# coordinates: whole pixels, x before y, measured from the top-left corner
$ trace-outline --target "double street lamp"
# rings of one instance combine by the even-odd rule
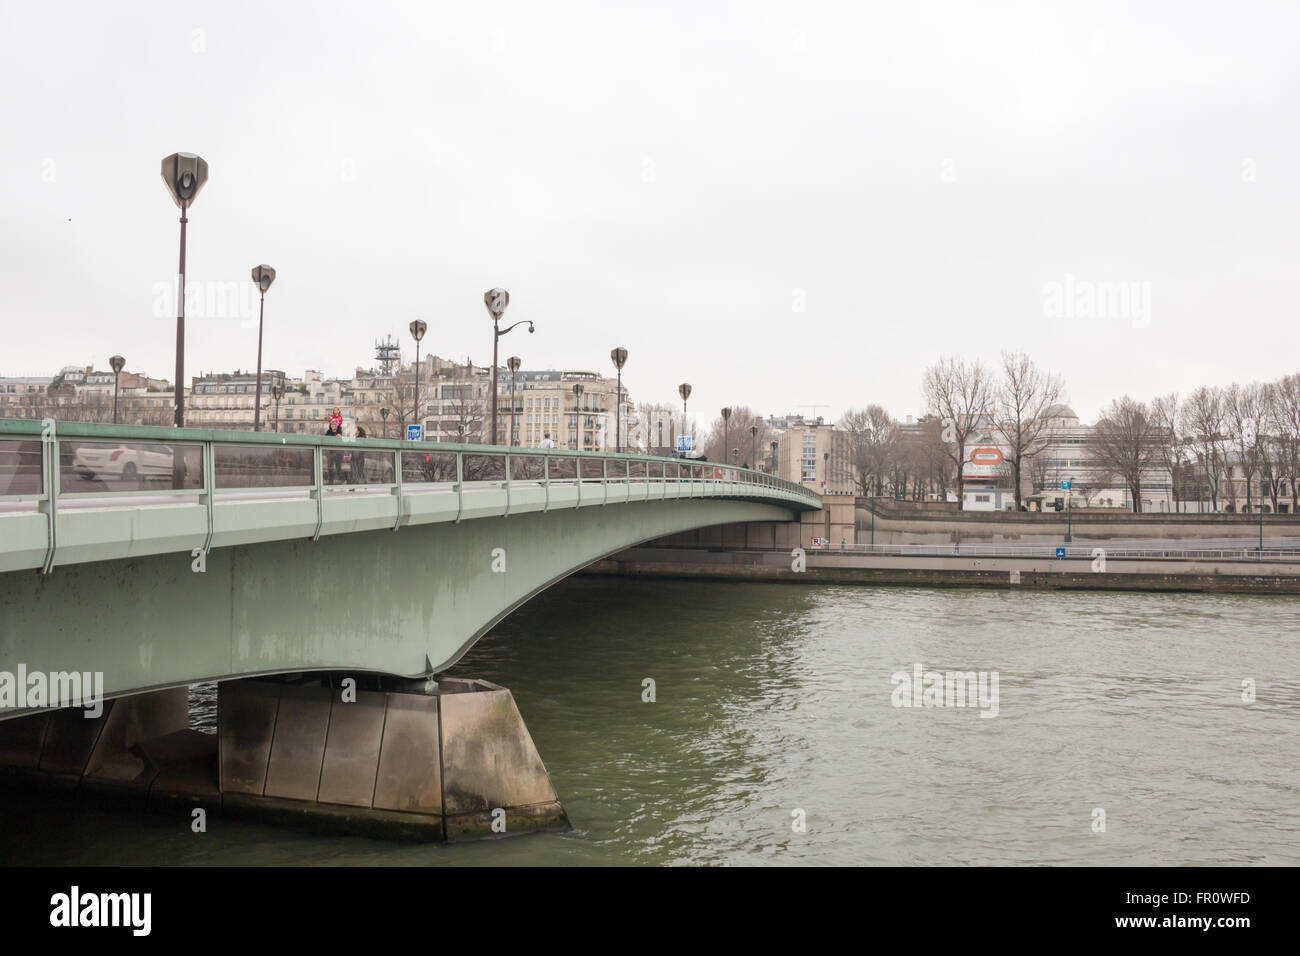
[[[251,270],[252,279],[258,287],[260,293],[258,337],[257,375],[255,389],[255,408],[254,431],[260,431],[260,403],[261,387],[263,324],[265,294],[275,279],[276,275],[275,269],[262,263]]]
[[[687,413],[687,401],[692,391],[692,386],[686,382],[679,385],[679,394],[683,401],[682,435],[686,435]]]
[[[177,299],[176,359],[174,395],[174,425],[181,428],[184,424],[184,322],[186,255],[186,232],[188,208],[206,183],[208,176],[208,164],[201,158],[193,153],[179,152],[165,157],[160,165],[162,178],[171,196],[180,210],[180,242]]]
[[[118,407],[119,377],[125,361],[121,355],[115,355],[110,358],[110,366],[114,373],[113,423],[118,424]]]
[[[284,393],[284,386],[282,382],[277,382],[271,389],[275,404],[274,431],[278,433],[279,429],[279,411],[280,403]]]
[[[517,373],[521,365],[521,359],[517,356],[513,356],[507,359],[507,367],[511,373],[510,394],[511,423],[510,427],[509,442],[512,447],[516,444],[517,421],[515,395]]]
[[[427,324],[422,320],[412,320],[409,326],[409,330],[416,343],[416,358],[414,370],[415,383],[414,388],[414,415],[416,422],[420,427],[420,438],[424,438],[422,427],[423,423],[420,414],[419,392],[420,378],[420,362],[419,358],[420,344],[427,331]]]
[[[580,430],[580,403],[581,397],[584,391],[584,385],[580,383],[576,383],[571,387],[575,398],[574,421],[574,450],[580,450],[580,444],[579,440]]]
[[[494,324],[493,358],[491,372],[491,411],[490,444],[497,445],[498,413],[498,390],[497,376],[499,339],[519,325],[527,323],[531,334],[536,330],[531,320],[524,320],[504,329],[500,329],[499,322],[509,304],[510,298],[506,289],[494,288],[484,294],[484,302]]]
[[[611,359],[617,371],[617,392],[615,412],[616,418],[616,453],[621,453],[621,413],[623,405],[622,400],[621,371],[625,364],[628,356],[627,348],[617,347],[610,352]]]

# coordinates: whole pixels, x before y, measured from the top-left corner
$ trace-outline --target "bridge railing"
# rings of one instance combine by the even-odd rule
[[[190,505],[196,516],[174,516],[176,525],[192,519],[206,524],[206,543],[225,541],[213,510],[224,503],[300,501],[300,505],[285,504],[297,517],[278,516],[285,528],[310,526],[319,537],[336,502],[351,501],[364,516],[354,527],[396,526],[414,513],[412,503],[441,495],[438,505],[422,504],[426,515],[454,513],[455,520],[487,514],[668,497],[768,497],[802,508],[820,508],[820,497],[803,486],[753,469],[641,455],[335,437],[0,419],[0,517],[27,515],[27,522],[7,522],[0,532],[0,570],[34,565],[11,552],[43,550],[48,571],[58,545],[59,513],[100,513],[118,507],[147,508]],[[397,509],[378,500],[367,512],[363,503],[376,497],[397,499]]]

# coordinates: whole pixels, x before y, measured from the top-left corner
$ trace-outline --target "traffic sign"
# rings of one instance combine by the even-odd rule
[[[679,435],[676,439],[676,449],[679,454],[688,453],[693,450],[693,446],[692,437],[688,435]]]
[[[407,440],[412,441],[417,441],[422,439],[422,426],[418,424],[407,424]]]
[[[1071,487],[1071,481],[1062,481],[1060,485],[1062,490],[1069,490]]]
[[[1056,558],[1061,559],[1066,558],[1066,548],[1062,547],[1055,548],[1055,554]]]

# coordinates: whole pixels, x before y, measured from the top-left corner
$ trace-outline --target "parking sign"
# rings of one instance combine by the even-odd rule
[[[422,439],[422,426],[418,424],[407,424],[407,440],[412,441],[417,441]]]

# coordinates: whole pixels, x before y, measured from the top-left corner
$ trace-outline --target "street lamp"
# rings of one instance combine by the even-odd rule
[[[683,410],[682,433],[685,436],[687,424],[687,402],[692,390],[691,384],[684,383],[679,385],[679,394],[683,401]]]
[[[758,465],[756,453],[756,438],[758,430],[758,423],[751,424],[751,462],[754,468],[757,469]]]
[[[739,448],[733,448],[731,454],[732,462],[733,466],[738,460],[740,452]]]
[[[627,348],[617,347],[610,352],[611,359],[617,370],[617,392],[615,414],[616,412],[616,453],[621,452],[621,414],[622,404],[621,371],[625,364],[628,356]]]
[[[279,411],[280,403],[284,393],[284,386],[281,382],[272,386],[272,393],[275,403],[275,410],[274,431],[278,433],[279,417]]]
[[[721,415],[724,421],[724,439],[723,454],[725,462],[726,451],[729,441],[729,435],[728,428],[731,411],[731,407],[725,407],[721,409]]]
[[[494,323],[493,359],[491,373],[491,411],[490,444],[497,445],[498,386],[497,381],[498,347],[499,339],[519,325],[527,322],[530,334],[536,330],[531,320],[524,320],[504,329],[499,329],[499,322],[510,301],[509,292],[500,288],[494,288],[484,294],[485,305]]]
[[[507,359],[507,366],[511,374],[510,396],[511,412],[510,443],[512,447],[516,444],[517,421],[515,399],[516,375],[521,365],[521,359],[517,356],[513,356]]]
[[[414,370],[415,383],[414,406],[414,415],[416,422],[420,427],[420,437],[423,438],[422,421],[420,417],[419,391],[420,377],[420,367],[419,358],[420,344],[427,331],[427,325],[424,321],[416,319],[409,324],[409,330],[416,343],[416,358]]]
[[[771,466],[772,474],[775,475],[778,473],[777,463],[778,441],[774,439],[770,442],[771,452]]]
[[[110,366],[114,373],[114,382],[113,423],[118,424],[118,386],[119,376],[125,361],[123,357],[119,355],[115,355],[110,358]]]
[[[184,307],[186,262],[186,232],[188,208],[206,183],[208,176],[208,165],[203,159],[192,153],[178,152],[165,157],[160,165],[162,178],[171,196],[180,210],[180,242],[177,299],[176,361],[174,395],[174,425],[181,428],[184,423]]]
[[[389,409],[386,405],[380,408],[380,413],[383,424],[384,439],[387,439],[387,431],[386,424],[389,413]]]
[[[824,452],[824,461],[823,480],[822,484],[823,488],[823,494],[828,493],[829,463],[829,452]]]
[[[260,431],[260,407],[262,356],[263,323],[265,294],[275,279],[276,275],[275,269],[267,265],[263,264],[254,267],[251,271],[252,278],[260,291],[257,375],[255,390],[255,410],[254,431]]]
[[[576,383],[572,386],[572,390],[575,397],[574,432],[574,450],[579,450],[579,426],[580,428],[579,415],[580,410],[579,406],[581,397],[584,391],[584,385],[580,383]]]

